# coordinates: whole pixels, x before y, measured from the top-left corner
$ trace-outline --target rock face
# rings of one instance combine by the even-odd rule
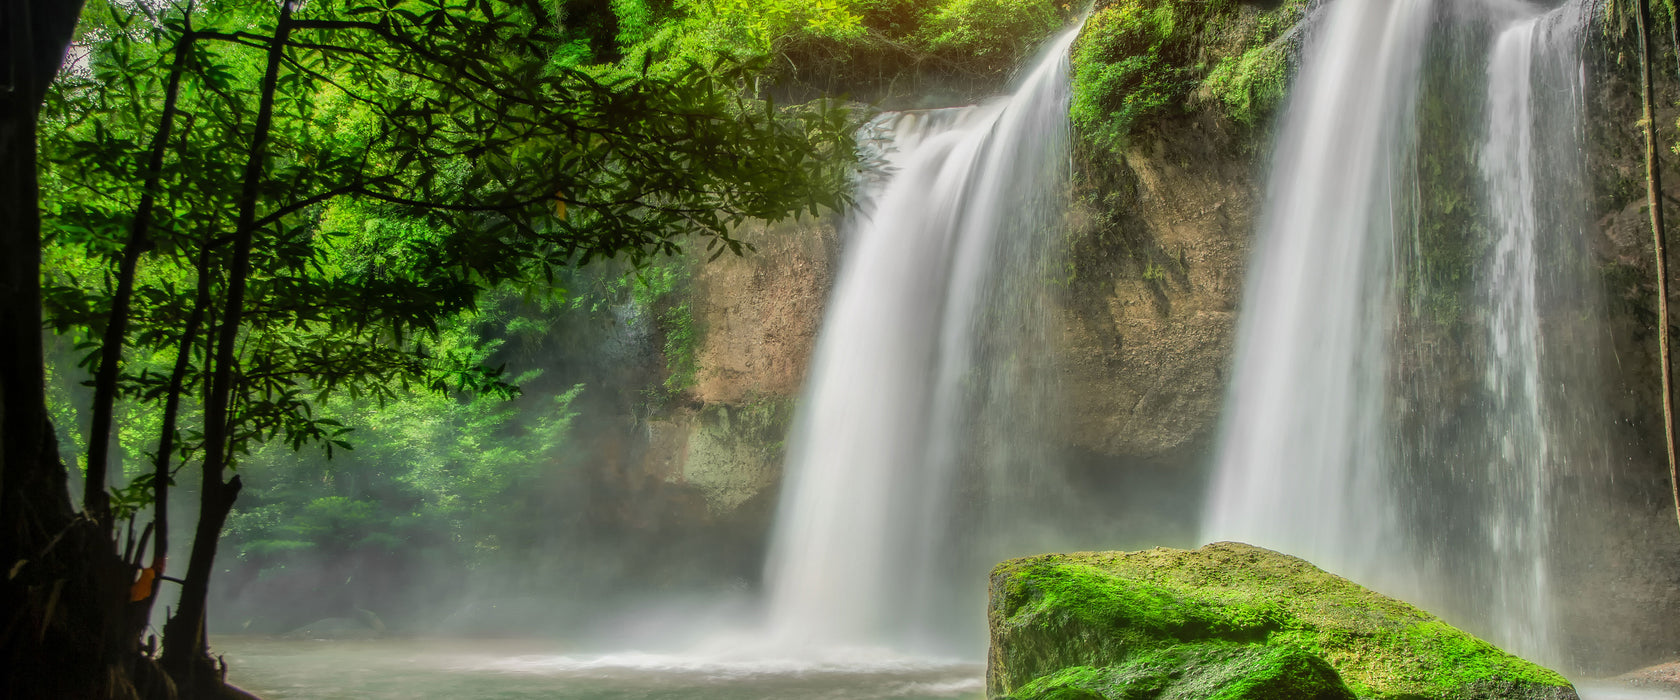
[[[636,470],[648,479],[659,481],[702,498],[708,521],[737,521],[750,529],[767,530],[769,508],[741,509],[772,497],[779,482],[784,443],[821,321],[836,255],[836,229],[829,220],[808,220],[769,227],[751,223],[736,235],[757,249],[744,256],[725,255],[711,261],[703,251],[690,255],[691,283],[681,296],[691,313],[693,382],[664,410],[650,417],[646,427],[647,444]]]
[[[1127,180],[1127,186],[1113,186],[1102,209],[1089,199],[1079,202],[1074,235],[1079,239],[1113,238],[1105,250],[1076,250],[1073,264],[1082,273],[1061,301],[1058,352],[1066,395],[1060,438],[1069,443],[1102,455],[1148,459],[1209,442],[1220,411],[1235,340],[1236,314],[1253,223],[1261,196],[1251,156],[1242,151],[1243,142],[1212,117],[1166,123],[1132,148],[1123,161],[1092,165],[1111,169],[1109,177]]]
[[[1267,114],[1282,99],[1286,61],[1294,46],[1291,29],[1303,14],[1302,2],[1186,4],[1144,0],[1099,1],[1074,51],[1074,118],[1083,139],[1075,151],[1076,191],[1058,346],[1066,402],[1057,437],[1083,451],[1124,461],[1153,460],[1169,468],[1193,465],[1210,444],[1225,392],[1250,237],[1262,198],[1263,178],[1256,176],[1269,138]],[[1180,76],[1169,84],[1152,82],[1146,75],[1163,72]]]
[[[1195,551],[1156,549],[1141,552],[1043,555],[1004,562],[991,575],[989,614],[991,635],[987,681],[988,695],[1023,700],[1073,699],[1218,698],[1547,699],[1578,698],[1569,682],[1556,673],[1506,653],[1409,604],[1370,591],[1301,560],[1245,544],[1217,543]]]
[[[821,322],[835,267],[837,233],[831,217],[769,226],[754,223],[736,235],[757,249],[744,256],[726,255],[708,263],[704,254],[695,254],[693,300],[695,321],[704,332],[696,355],[697,375],[693,394],[701,403],[739,405],[768,397],[791,397],[799,394]]]

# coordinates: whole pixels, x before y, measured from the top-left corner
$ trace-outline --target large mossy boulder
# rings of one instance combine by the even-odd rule
[[[1386,700],[1576,699],[1572,685],[1561,675],[1498,649],[1409,604],[1378,594],[1294,557],[1239,543],[1217,543],[1192,551],[1159,548],[1147,551],[1042,555],[1004,562],[992,572],[990,587],[991,644],[987,682],[989,696],[1020,700],[1291,699],[1312,700],[1375,698]]]

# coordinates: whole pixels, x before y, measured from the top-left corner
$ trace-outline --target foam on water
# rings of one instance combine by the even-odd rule
[[[1680,695],[1673,692],[1651,689],[1632,688],[1606,683],[1583,682],[1575,685],[1581,700],[1676,700]]]

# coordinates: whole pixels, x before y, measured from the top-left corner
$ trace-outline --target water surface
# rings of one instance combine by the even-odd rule
[[[779,700],[793,698],[820,700],[978,700],[983,697],[983,665],[954,660],[914,658],[869,651],[830,654],[822,658],[754,658],[722,652],[687,654],[620,652],[605,654],[577,653],[555,642],[532,640],[299,640],[250,637],[216,638],[214,650],[228,661],[229,681],[268,700],[302,699],[505,700]]]
[[[881,651],[832,652],[820,658],[767,658],[721,650],[681,654],[638,652],[580,653],[556,642],[539,640],[389,639],[377,640],[304,640],[238,636],[216,638],[214,650],[228,661],[230,681],[268,700],[429,700],[790,700],[983,700],[984,665],[956,660],[909,657]],[[1636,689],[1601,681],[1583,681],[1577,684],[1582,700],[1680,700],[1680,695],[1654,689]]]

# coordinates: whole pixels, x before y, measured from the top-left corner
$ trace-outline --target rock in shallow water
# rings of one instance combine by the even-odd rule
[[[990,587],[991,644],[987,682],[989,696],[1031,700],[1280,699],[1325,700],[1359,697],[1388,700],[1577,699],[1572,686],[1559,674],[1506,653],[1409,604],[1380,595],[1293,557],[1244,544],[1218,543],[1193,551],[1171,550],[1043,555],[1004,562],[992,572]]]

